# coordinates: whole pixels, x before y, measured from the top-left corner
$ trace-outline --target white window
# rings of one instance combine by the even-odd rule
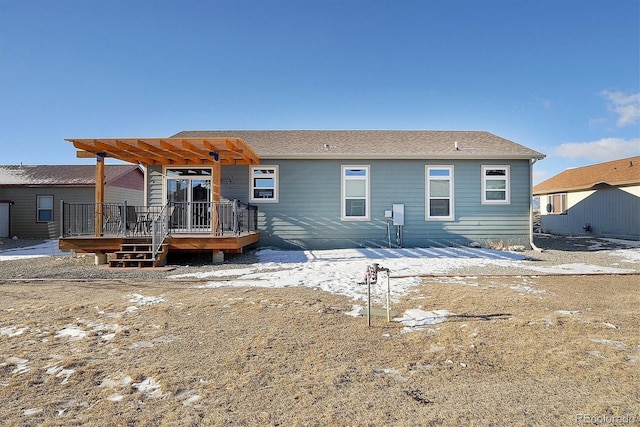
[[[551,194],[547,196],[547,202],[546,210],[548,214],[566,214],[566,201],[567,193],[558,193],[556,194]]]
[[[37,195],[37,222],[48,222],[53,221],[53,195]]]
[[[342,220],[370,220],[369,207],[369,166],[342,166],[342,210],[341,214]]]
[[[454,220],[453,203],[453,166],[426,166],[426,205],[427,203],[426,216],[427,220]]]
[[[278,166],[267,166],[261,165],[250,167],[250,196],[249,198],[251,202],[278,202],[279,193],[278,188]]]
[[[509,166],[495,166],[482,166],[482,204],[510,204],[510,187]]]

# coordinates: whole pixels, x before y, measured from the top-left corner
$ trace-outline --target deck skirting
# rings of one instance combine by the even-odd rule
[[[218,251],[228,253],[241,253],[245,247],[260,241],[260,232],[249,232],[234,236],[219,236],[188,234],[169,235],[164,241],[169,252],[203,252]],[[59,246],[60,250],[73,251],[79,253],[113,253],[120,250],[123,244],[132,243],[143,243],[151,238],[139,237],[105,236],[101,237],[89,236],[75,236],[59,238]]]

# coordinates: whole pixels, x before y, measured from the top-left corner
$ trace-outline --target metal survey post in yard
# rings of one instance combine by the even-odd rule
[[[386,306],[387,314],[387,321],[390,322],[391,320],[390,297],[390,269],[382,267],[377,263],[368,266],[365,275],[367,286],[367,323],[369,328],[371,325],[371,284],[377,284],[378,272],[382,271],[386,272],[387,280],[387,302]]]

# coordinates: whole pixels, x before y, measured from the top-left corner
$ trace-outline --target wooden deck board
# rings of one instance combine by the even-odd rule
[[[258,242],[260,238],[260,232],[255,232],[251,233],[244,233],[239,236],[217,236],[198,234],[178,234],[169,236],[165,239],[169,252],[174,251],[180,252],[184,251],[201,252],[216,251],[231,252],[235,253],[242,252],[243,248],[251,244]],[[101,237],[89,236],[75,236],[73,237],[65,237],[59,239],[59,248],[62,250],[72,250],[79,253],[112,253],[120,250],[122,245],[125,244],[148,241],[151,238],[112,236],[105,236]]]

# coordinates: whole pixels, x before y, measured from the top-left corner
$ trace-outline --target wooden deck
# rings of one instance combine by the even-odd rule
[[[209,234],[174,234],[167,237],[164,242],[168,247],[168,252],[184,252],[205,253],[209,252],[242,253],[245,247],[259,241],[260,237],[260,232],[249,232],[234,236],[213,236]],[[76,236],[72,237],[63,237],[59,239],[59,249],[64,250],[71,250],[80,253],[113,253],[120,250],[123,244],[130,243],[139,243],[150,241],[151,237],[141,237],[105,236],[101,237],[89,236]]]

